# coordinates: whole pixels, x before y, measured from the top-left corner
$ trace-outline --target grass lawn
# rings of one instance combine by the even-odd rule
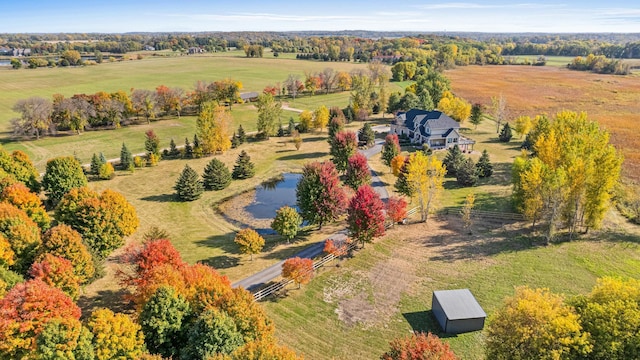
[[[74,68],[47,68],[14,70],[9,67],[0,67],[0,91],[3,95],[0,99],[0,131],[9,131],[9,120],[17,115],[11,109],[17,100],[35,96],[51,98],[53,94],[59,93],[68,96],[81,93],[91,94],[100,91],[112,92],[119,90],[128,91],[133,88],[153,89],[162,84],[171,87],[181,87],[189,91],[198,80],[209,81],[231,78],[241,81],[243,85],[242,91],[260,91],[267,85],[284,81],[290,73],[303,77],[305,72],[318,72],[329,66],[337,71],[348,71],[364,68],[364,64],[344,62],[322,62],[295,60],[287,57],[279,58],[274,57],[267,51],[264,58],[246,58],[241,51],[230,52],[207,54],[194,56],[146,57],[142,60],[130,60],[112,63],[106,62],[100,65]]]
[[[433,218],[429,224],[417,224],[398,227],[355,254],[355,258],[343,260],[339,269],[329,265],[321,270],[313,281],[299,290],[292,287],[285,296],[264,303],[270,318],[274,320],[279,340],[310,359],[377,359],[388,347],[388,343],[394,338],[408,335],[412,331],[431,331],[441,336],[461,359],[483,359],[483,332],[476,332],[454,336],[441,333],[431,313],[431,295],[434,290],[469,288],[489,315],[499,307],[505,296],[512,295],[515,286],[548,287],[553,291],[570,296],[588,292],[598,278],[607,275],[638,277],[640,272],[640,236],[625,234],[624,230],[614,229],[584,240],[542,247],[530,239],[528,230],[510,225],[475,222],[472,236],[461,230],[459,217],[451,215]]]

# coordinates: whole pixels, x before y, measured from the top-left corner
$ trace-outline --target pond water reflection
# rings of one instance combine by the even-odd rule
[[[283,206],[290,206],[296,208],[296,187],[299,180],[302,176],[301,174],[285,173],[279,177],[266,181],[256,189],[255,200],[244,209],[256,219],[269,219],[275,217],[276,211]]]

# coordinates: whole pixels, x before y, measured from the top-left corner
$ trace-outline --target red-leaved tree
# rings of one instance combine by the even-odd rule
[[[15,285],[0,301],[0,358],[15,359],[22,359],[33,352],[37,335],[41,333],[47,323],[55,319],[61,319],[72,318],[78,320],[81,314],[81,310],[65,293],[58,289],[50,286],[38,279],[36,279]]]
[[[158,240],[148,241],[141,245],[137,245],[128,247],[122,257],[122,261],[130,265],[128,269],[120,269],[117,273],[122,284],[129,286],[137,286],[147,281],[150,272],[155,268],[165,265],[178,269],[186,265],[181,258],[180,253],[176,250],[168,239],[156,239]]]
[[[314,275],[313,262],[311,259],[297,257],[288,259],[283,263],[282,268],[282,277],[293,280],[297,284],[299,289],[301,284],[306,284],[310,282]]]
[[[348,246],[349,239],[348,238],[344,241],[337,241],[333,239],[326,239],[324,245],[323,252],[334,255],[336,257],[340,257],[346,255]]]
[[[29,274],[32,278],[41,280],[47,284],[61,290],[74,300],[77,300],[80,288],[81,278],[75,274],[73,264],[67,259],[46,253],[40,261],[33,263],[29,271]]]
[[[357,190],[361,186],[370,183],[371,179],[371,174],[368,166],[367,159],[363,154],[358,152],[352,156],[348,159],[348,166],[346,172],[345,184],[355,190]]]
[[[343,188],[340,185],[340,181],[335,166],[331,163],[326,161],[321,163],[317,162],[308,163],[304,166],[302,178],[298,183],[296,190],[297,201],[297,205],[300,210],[302,218],[310,223],[319,225],[320,229],[325,222],[336,220],[343,213],[346,206],[346,195]]]
[[[402,338],[393,340],[390,344],[391,348],[388,352],[382,355],[381,360],[422,360],[426,359],[433,360],[457,360],[456,356],[450,349],[448,344],[441,341],[437,336],[430,333],[426,334],[421,333]]]
[[[406,219],[407,213],[407,203],[404,198],[393,196],[388,199],[386,207],[386,212],[388,217],[392,220],[394,224],[397,223],[402,222],[405,217]]]
[[[337,171],[344,172],[348,168],[348,159],[356,153],[358,144],[357,136],[355,132],[342,130],[336,133],[331,142],[330,153],[332,157],[331,161],[335,164]]]
[[[370,242],[376,237],[384,235],[385,230],[384,225],[384,205],[379,196],[370,185],[362,185],[357,191],[350,201],[347,211],[348,213],[348,229],[355,240],[362,242],[363,246],[365,242]]]

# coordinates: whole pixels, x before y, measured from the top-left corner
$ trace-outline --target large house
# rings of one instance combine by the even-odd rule
[[[406,135],[413,143],[422,144],[426,144],[432,149],[447,149],[457,144],[464,151],[468,150],[471,151],[475,142],[460,135],[460,124],[445,114],[437,110],[431,111],[413,109],[406,112],[399,112],[390,125],[390,134]]]

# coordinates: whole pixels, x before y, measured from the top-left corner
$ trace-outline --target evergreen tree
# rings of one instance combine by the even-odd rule
[[[232,179],[245,179],[253,177],[255,173],[254,165],[251,161],[249,155],[243,150],[238,157],[232,173]]]
[[[502,142],[509,142],[511,139],[513,135],[512,136],[512,131],[510,126],[509,123],[505,123],[499,135],[499,140]]]
[[[229,170],[222,161],[214,158],[207,164],[204,170],[203,179],[203,183],[205,190],[220,190],[224,189],[228,187],[231,181],[231,174]]]
[[[185,201],[192,201],[198,199],[202,194],[204,190],[202,183],[199,176],[197,172],[186,164],[181,174],[174,187],[178,196],[180,200]]]
[[[202,157],[202,150],[199,138],[198,138],[197,134],[194,134],[193,143],[193,158],[198,158]]]
[[[152,154],[156,156],[160,156],[160,140],[153,130],[148,130],[145,134],[146,137],[145,142],[145,151],[146,149],[148,155]]]
[[[491,162],[490,161],[489,155],[486,149],[485,149],[482,154],[475,166],[476,166],[477,170],[477,173],[480,178],[484,178],[489,177],[492,175],[493,171],[493,166]]]
[[[90,165],[90,174],[93,175],[98,175],[99,171],[100,168],[102,164],[98,156],[94,153],[93,154],[92,159]]]
[[[470,123],[474,125],[476,130],[478,125],[482,122],[483,118],[483,109],[481,104],[477,103],[476,103],[471,107]]]
[[[242,144],[246,142],[246,133],[242,126],[243,125],[239,125],[238,131],[237,131],[239,143]]]
[[[394,186],[397,192],[408,197],[412,197],[414,195],[414,191],[411,187],[407,180],[408,172],[408,168],[409,158],[407,157],[405,161],[400,170],[398,177],[395,182]]]
[[[188,159],[194,158],[193,157],[193,148],[188,139],[189,138],[185,138],[185,145],[184,149],[183,158]]]
[[[239,137],[237,136],[235,132],[234,133],[231,140],[231,148],[235,149],[236,148],[241,144],[240,141]]]
[[[132,170],[133,168],[133,157],[131,153],[127,147],[126,146],[124,142],[123,142],[121,150],[120,159],[120,166],[122,170]]]
[[[288,129],[287,131],[290,136],[292,135],[296,125],[295,126],[295,121],[293,117],[290,117],[288,125]]]
[[[278,137],[284,137],[285,135],[285,130],[283,126],[282,122],[280,119],[277,134]]]
[[[359,143],[363,143],[367,146],[365,147],[370,147],[374,145],[375,141],[375,134],[372,128],[370,123],[366,122],[363,127],[359,130],[358,137],[359,139]]]
[[[344,125],[343,115],[342,117],[338,116],[334,116],[329,123],[328,130],[328,141],[330,144],[335,135],[336,134],[341,131],[344,130]]]
[[[384,164],[391,167],[391,162],[393,158],[400,154],[401,149],[400,148],[398,134],[390,134],[385,137],[385,142],[382,147],[381,155]]]
[[[180,150],[178,149],[176,144],[173,138],[171,138],[170,144],[170,148],[168,153],[169,157],[175,159],[175,158],[179,158],[181,154],[180,155]]]
[[[443,165],[444,164],[447,170],[447,175],[453,176],[455,177],[457,173],[457,170],[461,165],[464,160],[464,157],[458,145],[454,145],[454,147],[448,149],[448,151],[443,161]]]
[[[464,186],[473,186],[477,183],[478,179],[477,170],[472,159],[468,158],[463,161],[459,167],[458,167],[456,175],[456,179],[459,185]]]

